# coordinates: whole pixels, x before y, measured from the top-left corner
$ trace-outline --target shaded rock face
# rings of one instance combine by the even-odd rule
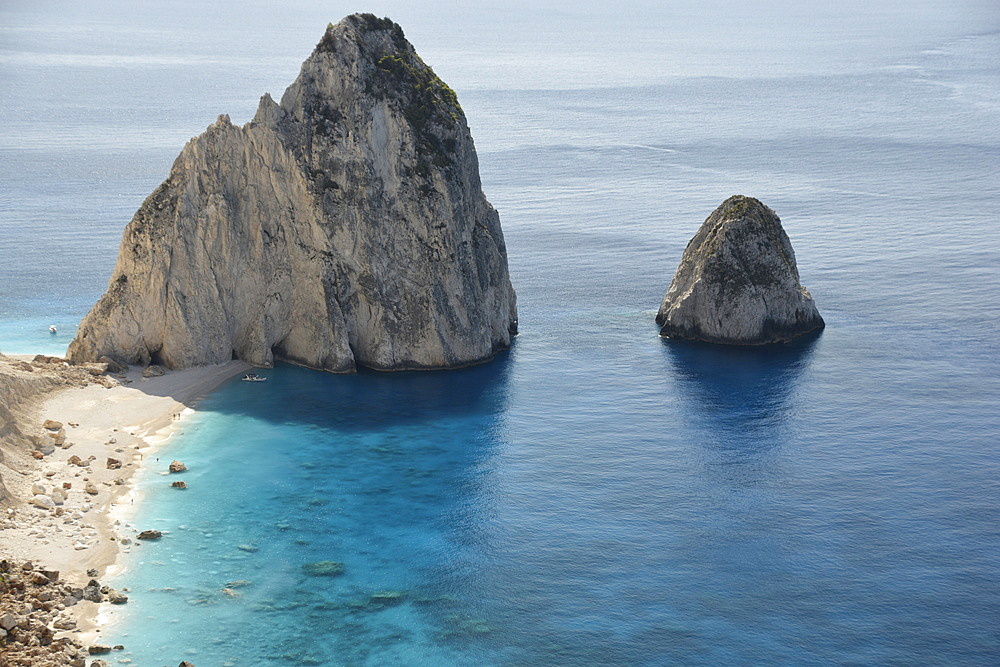
[[[172,369],[239,359],[264,367],[277,359],[332,372],[351,372],[359,365],[386,370],[454,367],[482,361],[508,346],[517,326],[516,308],[499,217],[482,193],[476,153],[463,112],[454,94],[418,56],[396,23],[368,15],[354,15],[329,28],[278,105],[266,93],[252,122],[236,128],[225,115],[185,146],[166,181],[147,198],[124,232],[115,270],[107,291],[83,321],[67,355],[73,360],[95,360],[103,355],[131,364],[157,363]]]
[[[742,195],[729,198],[708,217],[688,244],[656,317],[661,336],[728,344],[755,345],[783,342],[823,327],[824,323],[809,292],[800,283],[794,252],[777,215],[756,199]]]

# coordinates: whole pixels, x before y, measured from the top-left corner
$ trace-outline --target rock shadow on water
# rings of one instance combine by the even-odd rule
[[[507,400],[511,362],[510,351],[503,351],[487,363],[455,370],[409,371],[388,373],[361,369],[355,374],[336,375],[280,363],[268,372],[268,382],[255,385],[233,381],[205,407],[217,413],[243,415],[280,424],[294,423],[335,430],[340,433],[382,431],[392,426],[435,422],[439,418],[460,417],[467,414],[500,414]]]
[[[731,431],[738,436],[766,435],[775,433],[791,416],[802,376],[809,366],[821,331],[787,343],[761,346],[734,346],[661,338],[665,359],[673,371],[674,386],[683,401],[688,404],[688,411],[699,421]]]

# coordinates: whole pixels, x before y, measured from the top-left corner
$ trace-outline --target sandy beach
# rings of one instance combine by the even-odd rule
[[[60,572],[63,580],[79,586],[117,573],[117,557],[135,547],[136,534],[143,529],[128,524],[138,499],[132,483],[133,475],[145,465],[158,465],[166,472],[171,459],[162,457],[157,464],[154,454],[182,426],[200,398],[232,377],[247,371],[248,364],[235,362],[166,373],[162,376],[143,378],[140,368],[131,368],[118,385],[110,388],[97,384],[56,390],[17,405],[18,425],[24,434],[45,434],[45,420],[59,421],[65,431],[65,443],[41,459],[26,457],[10,461],[3,480],[14,501],[0,511],[0,557],[16,561],[33,561],[41,567]],[[99,638],[98,618],[102,604],[83,600],[64,611],[77,626],[69,631],[75,640],[86,644]],[[40,492],[53,493],[57,488],[65,491],[65,502],[55,507],[35,507],[30,500]]]

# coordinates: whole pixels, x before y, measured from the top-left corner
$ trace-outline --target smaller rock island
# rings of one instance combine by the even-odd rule
[[[800,284],[795,256],[790,242],[775,212],[755,198],[739,195],[727,199],[708,217],[688,244],[656,317],[661,336],[665,337],[735,345],[761,345],[787,342],[797,337],[823,328],[825,324],[808,290]]]

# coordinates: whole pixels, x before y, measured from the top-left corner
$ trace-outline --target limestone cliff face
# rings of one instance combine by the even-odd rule
[[[476,153],[463,112],[454,94],[418,56],[396,23],[368,15],[353,15],[330,27],[278,104],[265,94],[251,123],[236,128],[225,115],[185,146],[166,181],[148,197],[125,230],[110,287],[83,321],[67,355],[76,362],[106,355],[132,364],[156,362],[174,369],[237,359],[267,367],[275,358],[334,372],[350,372],[358,365],[384,370],[454,367],[482,361],[509,345],[517,323],[515,295],[509,280],[505,245],[497,213],[482,194]]]
[[[786,342],[797,336],[823,327],[824,323],[809,292],[800,283],[794,252],[778,216],[754,197],[735,196],[729,198],[708,217],[688,244],[656,317],[661,336],[719,343],[751,345]]]

